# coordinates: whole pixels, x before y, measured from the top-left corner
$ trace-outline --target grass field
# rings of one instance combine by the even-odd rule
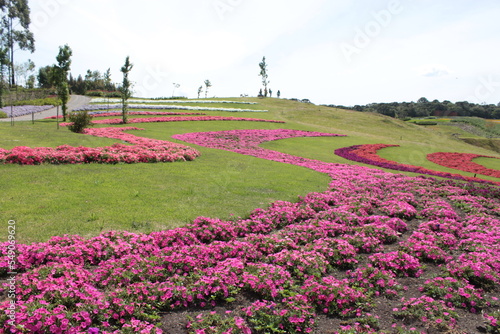
[[[34,166],[0,165],[1,179],[0,217],[1,221],[16,220],[18,228],[18,242],[27,243],[46,240],[52,235],[77,234],[89,237],[108,230],[127,230],[135,232],[149,232],[181,226],[200,216],[218,217],[222,219],[248,215],[251,210],[277,200],[293,200],[310,192],[327,190],[328,176],[305,168],[273,162],[229,152],[192,145],[201,152],[202,156],[190,162],[152,164],[84,165],[50,165]],[[208,115],[261,118],[285,121],[284,124],[232,121],[156,123],[135,125],[146,130],[133,133],[143,137],[179,142],[170,137],[175,134],[236,129],[275,129],[282,128],[344,134],[348,137],[293,138],[262,144],[266,148],[307,158],[339,163],[353,163],[334,155],[334,149],[353,145],[383,143],[401,146],[381,150],[380,155],[387,159],[451,173],[471,174],[439,166],[426,160],[425,155],[434,152],[467,152],[499,157],[495,152],[464,143],[445,130],[435,127],[423,127],[376,114],[347,111],[286,100],[245,98],[232,100],[258,102],[254,105],[206,104],[207,107],[220,107],[270,110],[266,113],[234,113],[218,111],[204,112]],[[17,122],[14,127],[7,123],[0,123],[0,147],[6,149],[21,146],[37,147],[42,146],[55,147],[62,144],[95,147],[112,145],[116,140],[71,133],[67,128],[56,129],[56,120],[44,120],[35,122]],[[479,159],[475,162],[498,170],[498,159]]]

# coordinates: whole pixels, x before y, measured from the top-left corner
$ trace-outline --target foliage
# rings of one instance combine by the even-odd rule
[[[32,54],[35,50],[34,42],[35,42],[33,33],[29,29],[31,21],[30,18],[30,10],[28,0],[11,0],[7,2],[6,1],[0,2],[1,17],[0,26],[2,33],[0,41],[0,48],[3,50],[8,49],[9,55],[9,59],[7,64],[2,63],[2,65],[9,65],[9,82],[12,87],[16,86],[16,81],[14,55],[15,50],[29,50]]]
[[[122,94],[118,91],[112,91],[92,90],[88,90],[84,92],[86,96],[94,97],[117,98],[121,98]]]
[[[206,98],[208,93],[208,89],[213,85],[211,83],[208,79],[204,81],[205,87],[205,98]]]
[[[213,311],[207,314],[198,314],[195,319],[188,317],[189,322],[187,326],[188,330],[188,334],[197,334],[201,331],[206,334],[222,334],[226,333],[239,334],[250,334],[251,330],[246,324],[244,319],[238,316],[231,316],[231,312],[228,311],[225,316],[216,313]]]
[[[69,114],[69,120],[72,124],[68,125],[68,129],[73,132],[80,133],[81,133],[87,128],[92,125],[92,116],[86,111],[77,111]]]
[[[130,63],[129,56],[126,56],[125,64],[121,67],[121,71],[123,74],[123,78],[122,85],[118,88],[121,94],[122,104],[122,120],[123,124],[126,124],[128,120],[128,99],[133,95],[131,90],[132,84],[128,77],[129,73],[133,69],[133,65],[134,64]]]
[[[46,97],[48,98],[29,100],[25,100],[15,101],[9,105],[17,106],[28,105],[41,106],[46,105],[50,105],[54,106],[61,105],[61,100],[57,97]]]
[[[500,334],[500,310],[493,312],[484,315],[486,326],[487,333],[496,334]]]
[[[458,316],[454,308],[446,306],[445,302],[435,300],[432,298],[427,296],[423,296],[419,298],[411,298],[408,300],[403,300],[403,304],[401,308],[394,310],[394,317],[402,319],[407,323],[411,323],[413,321],[417,321],[425,324],[429,328],[433,328],[442,331],[452,330],[452,329],[456,328],[456,324]]]
[[[55,83],[55,77],[57,69],[55,65],[51,65],[53,66],[46,66],[39,68],[38,75],[37,74],[38,87],[47,89],[52,87]]]
[[[460,102],[440,101],[437,100],[429,101],[425,98],[421,98],[416,102],[373,103],[366,105],[356,105],[352,107],[337,105],[327,105],[331,107],[358,111],[367,112],[373,112],[401,119],[409,117],[426,117],[430,116],[451,117],[475,117],[491,119],[500,119],[500,106],[491,104],[487,105],[483,104],[477,104],[465,101]]]
[[[262,84],[264,88],[264,97],[267,97],[268,92],[268,88],[267,88],[269,83],[267,69],[267,65],[265,57],[264,56],[262,60],[259,64],[260,71],[259,76],[261,76],[262,82]]]
[[[71,48],[67,44],[59,47],[59,52],[56,58],[58,64],[55,68],[54,74],[54,78],[57,89],[57,92],[62,104],[62,112],[64,121],[66,121],[67,109],[67,103],[69,99],[69,89],[67,76],[70,69],[72,52]]]
[[[418,125],[427,126],[437,125],[438,124],[437,122],[429,121],[415,121],[414,123]]]
[[[8,117],[6,113],[2,111],[0,111],[0,118],[7,118]]]

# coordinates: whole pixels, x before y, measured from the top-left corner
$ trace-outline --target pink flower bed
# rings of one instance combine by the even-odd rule
[[[250,118],[232,117],[214,116],[199,116],[197,117],[160,117],[138,118],[132,118],[128,119],[128,123],[141,123],[164,122],[194,121],[249,121],[262,122],[281,123],[285,123],[282,121],[270,120]],[[123,124],[121,118],[115,118],[117,119],[94,120],[91,124]],[[61,123],[60,126],[66,126],[71,123]]]
[[[358,166],[328,163],[285,154],[257,147],[264,141],[303,136],[336,135],[290,130],[235,130],[179,135],[175,137],[208,147],[214,147],[305,167],[328,174],[332,179],[327,192],[307,194],[296,202],[277,201],[266,208],[255,209],[248,217],[226,221],[214,218],[199,217],[185,227],[146,234],[110,231],[89,239],[78,236],[57,236],[44,243],[16,244],[15,256],[8,253],[8,243],[0,243],[0,277],[6,278],[9,270],[17,271],[15,322],[10,321],[9,300],[1,301],[0,327],[8,333],[120,333],[124,332],[167,333],[174,329],[162,327],[161,322],[182,312],[196,310],[196,320],[185,319],[184,330],[188,333],[256,333],[263,332],[314,333],[326,314],[341,323],[338,328],[327,327],[333,333],[392,332],[396,329],[415,328],[411,333],[424,332],[431,328],[447,331],[460,329],[473,323],[497,330],[500,281],[500,238],[500,188],[490,185],[479,185],[400,175]],[[390,302],[394,306],[392,317],[377,326],[377,305]],[[402,296],[419,279],[422,287],[409,299]],[[465,320],[458,316],[458,310],[468,314]],[[437,272],[443,280],[430,278]],[[233,304],[236,299],[245,303]]]
[[[500,178],[500,171],[492,169],[487,168],[479,164],[473,162],[472,160],[480,157],[491,158],[493,159],[497,157],[480,155],[476,154],[464,153],[437,152],[437,153],[428,154],[427,159],[435,163],[445,167],[456,169],[472,173],[474,173]]]
[[[390,169],[409,172],[418,173],[452,179],[476,182],[500,184],[500,182],[488,181],[460,175],[461,174],[456,174],[441,172],[427,169],[423,167],[404,164],[381,158],[377,153],[378,150],[389,147],[396,147],[399,145],[375,144],[367,144],[365,145],[356,145],[335,150],[335,154],[340,156],[346,159],[380,167]]]
[[[196,113],[174,112],[164,112],[142,111],[133,111],[128,113],[130,115],[149,115],[147,116],[156,115],[206,115],[203,113]],[[115,117],[120,116],[123,114],[120,112],[90,112],[88,113],[94,117]],[[62,117],[64,116],[61,115],[57,116],[53,116],[47,117],[44,119],[51,119],[64,118]]]
[[[190,161],[199,156],[199,152],[189,147],[171,142],[138,137],[131,134],[124,133],[124,131],[135,130],[142,130],[134,127],[126,127],[122,128],[108,128],[88,129],[84,132],[90,135],[118,139],[135,145],[127,145],[118,143],[108,147],[91,148],[87,147],[73,147],[68,145],[64,145],[54,148],[44,147],[32,148],[20,146],[10,150],[0,149],[0,163],[11,164],[32,165],[36,165],[44,163],[55,164],[105,163],[109,164],[124,163]]]

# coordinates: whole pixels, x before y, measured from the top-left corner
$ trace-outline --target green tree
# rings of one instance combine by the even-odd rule
[[[122,84],[119,90],[121,94],[122,104],[122,120],[125,125],[128,120],[128,104],[127,100],[131,97],[132,93],[131,86],[132,88],[132,84],[129,79],[128,76],[133,67],[133,63],[130,63],[129,56],[127,56],[125,62],[124,66],[120,69],[123,74],[123,79]]]
[[[54,74],[56,70],[54,65],[52,66],[46,66],[39,68],[38,75],[37,74],[38,87],[41,88],[49,88],[53,87],[54,83]]]
[[[69,99],[68,73],[70,69],[71,63],[72,50],[68,45],[64,45],[59,47],[59,52],[56,58],[58,64],[53,68],[55,69],[54,78],[56,84],[57,90],[58,95],[61,100],[62,104],[62,108],[63,120],[66,121],[67,107],[67,103]]]
[[[203,90],[203,86],[200,86],[198,89],[198,100],[200,98],[200,94],[201,94]]]
[[[113,87],[111,77],[111,71],[109,67],[104,74],[103,81],[104,79],[104,87],[106,91],[110,91],[114,90]]]
[[[267,87],[270,81],[268,80],[267,65],[265,57],[264,56],[262,60],[259,64],[260,70],[259,76],[261,76],[262,82],[264,89],[264,97],[267,97],[268,89]]]
[[[30,17],[30,9],[28,4],[28,0],[0,0],[0,9],[2,13],[2,19],[0,23],[1,27],[1,40],[2,46],[8,49],[9,57],[9,82],[12,87],[16,85],[14,59],[14,54],[16,50],[29,50],[32,54],[35,50],[35,42],[33,33],[28,29],[31,22]]]
[[[25,87],[28,88],[29,77],[31,76],[35,69],[35,65],[33,61],[29,58],[26,63],[16,64],[14,67],[16,71],[16,81],[19,85],[19,82],[23,82]]]
[[[208,79],[204,81],[205,87],[206,87],[205,90],[205,98],[207,98],[208,90],[212,85],[210,81]]]

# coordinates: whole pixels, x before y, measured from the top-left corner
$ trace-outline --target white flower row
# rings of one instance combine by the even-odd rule
[[[247,104],[252,105],[258,103],[252,102],[235,101],[211,100],[187,100],[189,99],[183,100],[164,100],[154,99],[156,100],[150,99],[129,99],[128,102],[131,103],[159,103],[163,102],[168,103],[216,103],[239,104]],[[94,103],[107,103],[108,101],[111,103],[118,103],[122,100],[118,98],[110,98],[109,100],[106,98],[93,98],[91,102]]]
[[[127,106],[130,109],[149,109],[162,110],[166,109],[198,111],[215,111],[238,112],[268,112],[268,110],[253,110],[249,109],[229,108],[222,108],[200,107],[189,106],[169,105],[163,105],[141,104],[131,104]],[[74,109],[74,111],[86,111],[116,109],[121,109],[123,105],[119,104],[93,104],[89,105],[85,105],[77,109]]]

